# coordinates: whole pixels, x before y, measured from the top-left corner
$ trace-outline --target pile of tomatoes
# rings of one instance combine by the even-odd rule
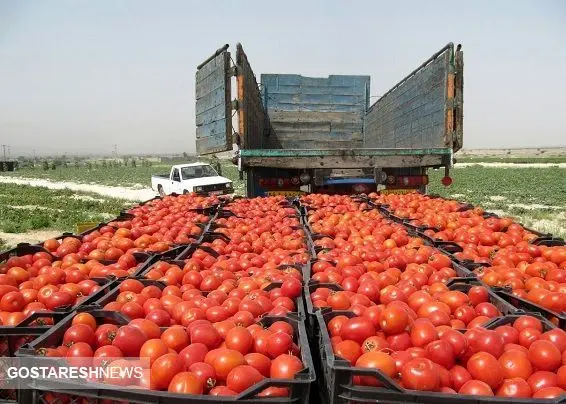
[[[90,277],[97,277],[96,270],[104,265],[96,261],[84,264],[76,264],[68,260],[55,260],[53,256],[45,252],[36,252],[38,253],[10,257],[2,266],[0,277],[0,320],[2,325],[13,326],[17,325],[33,313],[51,311],[63,306],[73,306],[80,303],[87,297],[97,292],[109,282],[102,282],[102,286]],[[136,260],[131,255],[132,261],[126,261],[128,256],[124,256],[120,262],[126,268],[134,269],[137,264]]]
[[[117,260],[125,254],[131,254],[137,252],[160,253],[168,250],[173,244],[188,244],[195,241],[202,233],[202,225],[209,221],[209,216],[198,212],[201,209],[216,205],[220,202],[217,197],[206,197],[189,194],[176,196],[167,196],[161,199],[154,199],[140,206],[130,209],[127,213],[133,217],[113,221],[101,227],[82,236],[76,236],[74,243],[70,237],[61,240],[53,239],[45,240],[43,247],[57,257],[61,258],[74,253],[81,259],[108,260]]]
[[[259,320],[263,315],[284,316],[288,313],[297,311],[297,298],[301,295],[302,285],[301,281],[293,277],[284,280],[281,284],[268,290],[261,288],[252,280],[244,280],[237,282],[224,282],[214,289],[203,286],[208,280],[189,263],[180,273],[183,284],[166,286],[158,282],[151,283],[147,280],[127,279],[122,281],[115,293],[110,291],[109,295],[116,295],[111,299],[104,299],[104,310],[118,311],[132,319],[143,318],[150,320],[162,327],[177,325],[189,326],[193,322],[199,320],[207,320],[213,323],[219,323],[220,327],[229,326],[233,323],[247,327]],[[157,263],[158,267],[162,264],[170,265],[166,263]]]
[[[566,310],[566,246],[554,246],[536,245],[529,242],[537,237],[509,218],[483,217],[483,210],[478,208],[462,211],[458,210],[458,202],[416,194],[379,196],[377,200],[382,203],[387,203],[396,214],[416,218],[411,224],[437,227],[440,231],[425,230],[424,234],[438,240],[455,241],[463,250],[454,254],[459,260],[470,260],[483,265],[475,271],[480,279],[489,286],[493,286],[510,288],[516,296],[527,299],[547,309],[560,313]]]
[[[325,287],[316,288],[316,283],[312,283],[310,297],[314,307],[329,307],[335,310],[349,310],[361,316],[366,312],[376,315],[381,311],[381,305],[397,301],[406,303],[414,315],[428,318],[437,326],[450,326],[454,328],[472,328],[502,314],[492,302],[499,299],[482,286],[470,287],[467,294],[458,290],[450,290],[445,283],[457,276],[448,257],[431,247],[423,245],[422,239],[409,236],[402,225],[392,223],[381,216],[377,210],[360,211],[352,199],[345,197],[342,206],[350,206],[349,210],[342,214],[335,213],[323,205],[308,216],[313,230],[317,230],[319,235],[329,233],[335,238],[321,237],[313,243],[322,249],[317,255],[318,260],[312,264],[312,280],[324,283],[329,282],[339,286],[338,291]]]
[[[227,205],[226,209],[239,215],[215,220],[216,232],[221,234],[212,241],[203,243],[185,261],[160,261],[151,266],[143,276],[147,279],[164,282],[167,286],[154,298],[167,299],[162,305],[174,323],[186,325],[197,319],[207,319],[213,322],[230,320],[249,325],[263,315],[281,316],[297,311],[297,300],[302,294],[302,267],[309,259],[304,233],[295,209],[284,206],[282,198],[268,198],[261,200],[237,200]],[[105,308],[123,310],[116,305],[135,298],[119,295],[116,302]],[[145,301],[135,306],[140,314]]]
[[[511,325],[502,325],[490,330],[481,327],[502,316],[495,304],[499,298],[481,284],[466,285],[467,292],[452,289],[445,284],[457,275],[449,258],[434,248],[423,244],[422,239],[409,236],[403,225],[390,222],[375,210],[367,210],[360,202],[348,197],[333,197],[333,205],[327,205],[328,197],[308,195],[308,221],[313,232],[317,233],[314,243],[317,248],[317,259],[312,265],[311,280],[334,283],[335,287],[316,287],[317,283],[311,283],[310,298],[314,307],[329,307],[333,310],[349,310],[351,315],[329,314],[326,323],[334,354],[348,361],[353,367],[378,369],[404,388],[448,393],[518,397],[550,398],[560,396],[566,387],[566,332],[557,328],[544,332],[542,322],[535,317],[522,316]],[[354,370],[352,384],[368,386],[384,386],[375,376],[358,376]],[[444,205],[445,212],[458,212],[459,204],[449,203]]]
[[[444,392],[442,393],[522,398],[555,398],[563,394],[566,387],[566,332],[560,329],[543,330],[543,325],[537,317],[520,316],[510,324],[497,326],[492,330],[476,327],[463,333],[449,327],[435,326],[430,319],[421,317],[413,318],[403,304],[397,301],[386,305],[378,316],[372,317],[366,315],[349,318],[342,315],[334,316],[327,325],[335,355],[348,361],[357,368],[368,368],[377,369],[403,387],[412,390]],[[353,376],[353,384],[368,386],[382,386],[381,381],[376,376]]]
[[[221,396],[235,396],[266,378],[281,379],[293,379],[296,374],[304,369],[300,349],[296,342],[297,332],[291,321],[274,321],[264,328],[261,324],[237,325],[234,321],[229,324],[202,320],[197,320],[185,326],[173,325],[162,330],[157,322],[149,319],[137,318],[125,324],[105,323],[104,317],[94,316],[87,311],[76,315],[67,327],[58,345],[41,347],[37,353],[49,357],[64,357],[71,365],[87,367],[101,366],[121,372],[122,377],[118,378],[107,372],[103,379],[89,380],[113,385],[165,391],[172,393]],[[289,388],[272,386],[262,390],[258,395],[262,397],[288,397]],[[140,358],[148,362],[141,375],[127,374],[124,369],[131,365],[131,358]]]
[[[140,269],[133,254],[154,249],[155,244],[139,245],[140,238],[151,235],[159,243],[184,242],[178,239],[180,233],[197,235],[208,218],[194,210],[212,205],[215,200],[187,195],[157,199],[128,211],[136,217],[125,221],[114,222],[82,237],[66,237],[59,240],[48,240],[44,244],[48,251],[31,256],[10,258],[5,279],[22,275],[13,265],[19,265],[32,277],[24,282],[37,282],[34,277],[50,275],[45,287],[56,288],[59,280],[76,280],[79,286],[91,281],[88,277],[114,275],[119,278],[116,287],[99,300],[104,310],[119,312],[130,322],[126,325],[108,324],[86,312],[77,314],[58,346],[47,347],[37,352],[42,355],[66,357],[70,363],[92,357],[92,363],[99,364],[110,358],[103,366],[122,367],[127,364],[123,358],[140,357],[149,358],[151,367],[140,381],[129,378],[97,380],[123,386],[134,386],[185,394],[235,395],[266,378],[291,379],[305,367],[297,341],[297,320],[285,317],[289,312],[298,312],[302,294],[303,266],[310,260],[305,233],[297,210],[280,197],[251,200],[238,199],[226,204],[214,224],[214,232],[185,261],[160,260],[145,270],[139,278],[131,277]],[[257,396],[289,397],[289,388],[272,386],[264,389]]]

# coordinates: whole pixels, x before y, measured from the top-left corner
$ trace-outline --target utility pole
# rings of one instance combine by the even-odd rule
[[[114,144],[113,149],[113,153],[115,158],[116,156],[116,159],[118,155],[117,148],[117,144]]]
[[[3,153],[4,160],[7,160],[7,155],[6,150],[8,146],[9,145],[3,144],[2,143]]]

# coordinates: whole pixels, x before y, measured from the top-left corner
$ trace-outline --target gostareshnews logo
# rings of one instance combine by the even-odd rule
[[[42,389],[53,386],[61,390],[68,389],[92,389],[96,383],[96,388],[111,388],[122,387],[142,389],[150,389],[150,363],[149,358],[112,358],[106,357],[96,361],[91,358],[73,358],[72,363],[63,358],[31,357],[12,358],[2,357],[0,361],[0,389]]]

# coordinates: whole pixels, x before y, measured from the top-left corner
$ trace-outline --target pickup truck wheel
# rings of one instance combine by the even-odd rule
[[[185,189],[184,191],[183,189],[183,194],[188,194],[189,192],[189,191]]]
[[[164,195],[165,197],[165,193],[163,189],[162,185],[158,185],[158,191],[159,195],[163,197]]]

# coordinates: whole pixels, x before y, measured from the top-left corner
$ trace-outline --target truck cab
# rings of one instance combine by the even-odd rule
[[[444,184],[450,184],[449,171],[453,164],[453,154],[463,146],[463,53],[460,46],[448,43],[408,74],[376,100],[370,105],[370,75],[330,75],[326,77],[309,77],[298,74],[263,74],[257,79],[241,44],[237,44],[235,62],[226,44],[196,68],[196,150],[201,155],[234,150],[241,177],[246,179],[247,196],[284,195],[290,196],[308,192],[342,194],[426,191],[428,182],[427,170],[443,168],[445,172]],[[232,98],[232,88],[237,90],[236,98]],[[233,122],[232,116],[237,114],[237,123]]]
[[[152,189],[162,196],[173,194],[178,194],[195,193],[205,195],[220,195],[234,193],[233,188],[232,181],[219,175],[210,164],[197,162],[199,163],[172,165],[169,175],[154,175],[151,177]]]

